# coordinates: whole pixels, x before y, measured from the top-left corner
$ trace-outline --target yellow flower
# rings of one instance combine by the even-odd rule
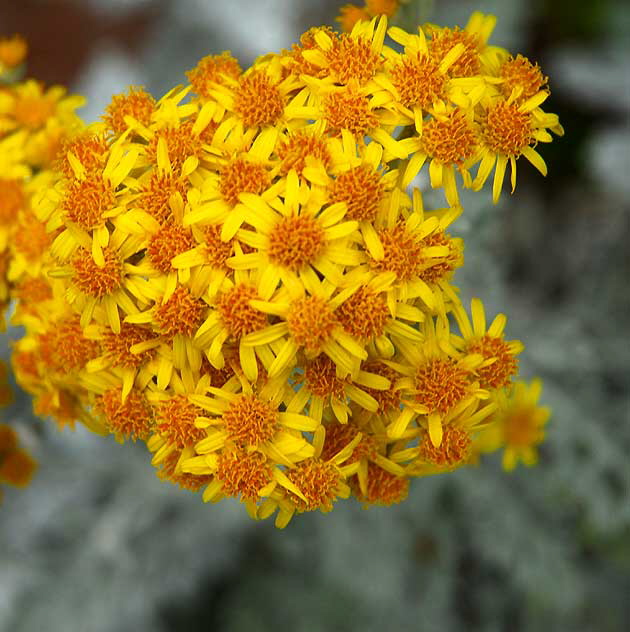
[[[18,34],[8,37],[0,37],[0,75],[7,73],[21,64],[26,58],[28,50],[28,46],[26,40]]]

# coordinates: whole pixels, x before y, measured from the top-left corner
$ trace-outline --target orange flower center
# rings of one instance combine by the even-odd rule
[[[30,262],[35,261],[41,257],[51,243],[50,236],[46,229],[46,225],[39,221],[31,211],[23,214],[20,224],[13,237],[13,242],[16,249],[21,254]]]
[[[234,100],[234,108],[246,127],[254,127],[275,124],[283,114],[284,106],[284,99],[277,86],[269,76],[263,71],[255,71],[241,79]]]
[[[195,247],[196,243],[189,229],[183,227],[176,224],[164,224],[157,233],[151,236],[147,249],[147,253],[151,262],[156,269],[166,274],[172,270],[171,262],[174,257]]]
[[[268,173],[263,165],[249,162],[241,158],[239,158],[227,164],[221,171],[219,189],[225,201],[229,204],[233,206],[237,204],[239,200],[238,195],[245,192],[259,195],[265,191],[270,185],[271,181]]]
[[[370,339],[381,335],[390,316],[386,301],[382,295],[372,292],[363,286],[342,303],[336,311],[339,321],[346,332],[357,338]]]
[[[424,151],[432,158],[443,164],[449,164],[454,163],[460,166],[469,158],[474,155],[477,142],[475,133],[465,116],[460,110],[453,110],[444,118],[433,118],[424,125],[421,140]]]
[[[98,342],[85,338],[81,327],[78,318],[60,322],[54,328],[38,336],[39,352],[43,363],[52,370],[66,373],[70,371],[83,368],[89,361],[97,357],[100,353],[100,348]]]
[[[347,33],[351,32],[355,24],[360,21],[369,21],[372,16],[363,8],[351,4],[347,4],[340,9],[341,13],[336,19],[340,24],[341,30]]]
[[[172,213],[170,203],[171,198],[175,195],[179,195],[185,201],[188,187],[187,183],[184,179],[170,175],[160,175],[155,170],[151,175],[149,183],[143,188],[137,201],[139,208],[149,214],[161,223],[171,218]]]
[[[272,481],[272,469],[269,465],[266,457],[258,452],[248,452],[238,448],[219,453],[216,476],[222,483],[222,490],[226,495],[236,497],[240,495],[242,499],[254,502],[260,499],[257,492]]]
[[[176,485],[181,489],[193,492],[197,492],[205,485],[209,484],[213,479],[212,475],[197,475],[182,471],[175,473],[176,467],[181,455],[180,451],[175,450],[169,454],[161,464],[157,472],[157,476],[162,480]]]
[[[306,215],[283,218],[276,224],[269,235],[268,256],[271,262],[295,271],[312,262],[320,255],[325,245],[325,234],[324,230],[316,219]]]
[[[119,334],[110,331],[106,331],[103,341],[103,346],[105,351],[110,358],[114,366],[129,368],[134,368],[139,366],[153,357],[156,352],[152,349],[136,354],[131,352],[131,347],[137,344],[151,340],[154,336],[152,331],[138,325],[126,323],[121,323],[121,330]]]
[[[479,45],[479,41],[477,35],[469,33],[456,27],[454,29],[446,28],[434,31],[430,43],[430,53],[439,64],[453,47],[460,43],[464,45],[465,49],[461,56],[449,67],[449,74],[455,77],[469,77],[479,74],[481,69],[478,49]]]
[[[280,142],[276,148],[276,152],[281,162],[281,174],[286,175],[292,168],[300,175],[306,164],[307,157],[312,157],[322,163],[324,167],[328,167],[330,163],[331,159],[325,140],[322,138],[306,131],[298,130],[288,136],[286,140]]]
[[[99,299],[112,293],[121,287],[123,280],[123,265],[117,255],[109,248],[104,248],[103,253],[105,262],[102,267],[96,264],[91,255],[82,249],[77,254],[72,261],[72,265],[75,271],[74,282],[80,291]]]
[[[152,137],[147,146],[147,158],[152,164],[157,164],[157,146],[160,138],[165,138],[170,163],[174,172],[178,173],[186,159],[191,156],[199,157],[201,155],[203,142],[199,136],[193,133],[193,127],[194,123],[191,121],[187,121],[174,127],[170,127],[160,130]]]
[[[25,196],[20,181],[16,180],[8,180],[0,178],[0,225],[8,225],[13,223],[17,217],[18,213],[23,207],[25,203]]]
[[[472,442],[468,433],[464,430],[460,428],[449,426],[444,426],[442,441],[438,447],[434,446],[430,439],[426,436],[420,444],[420,458],[429,463],[440,466],[451,466],[463,463],[467,460],[470,454]]]
[[[436,261],[428,267],[419,272],[419,278],[428,284],[434,284],[446,278],[449,278],[456,268],[462,265],[463,259],[461,252],[457,246],[457,242],[448,236],[441,232],[437,232],[425,237],[422,241],[424,247],[443,246],[447,246],[450,252],[447,256],[434,259],[425,258],[425,262]]]
[[[124,403],[121,398],[122,392],[121,388],[108,389],[102,396],[97,405],[105,415],[110,432],[123,435],[125,438],[144,439],[148,438],[153,421],[153,416],[151,407],[142,393],[134,389],[127,396]]]
[[[167,301],[155,310],[155,319],[162,334],[168,337],[172,337],[177,334],[188,336],[193,336],[200,325],[207,307],[203,301],[195,298],[187,288],[179,286]]]
[[[246,446],[256,446],[272,439],[278,427],[278,410],[252,394],[239,394],[229,405],[222,418],[226,431],[232,440]]]
[[[16,289],[16,297],[22,301],[22,305],[27,307],[31,304],[35,304],[52,298],[53,296],[52,290],[49,283],[45,280],[41,278],[28,278],[23,280]]]
[[[302,461],[286,472],[287,476],[305,496],[306,501],[291,492],[287,492],[289,497],[299,512],[310,511],[318,509],[325,512],[332,510],[334,501],[337,495],[336,491],[341,478],[338,470],[334,465],[317,458],[310,458]]]
[[[377,232],[384,249],[384,257],[379,260],[370,260],[371,267],[379,272],[393,272],[399,281],[408,281],[416,277],[422,260],[422,242],[408,231],[404,223],[400,222],[392,228],[381,229]]]
[[[522,151],[533,142],[533,132],[530,112],[521,112],[515,103],[510,104],[503,101],[487,109],[485,124],[483,128],[484,141],[491,151],[510,157],[519,157]]]
[[[380,174],[367,166],[359,166],[342,173],[334,180],[331,189],[331,203],[340,202],[345,202],[347,207],[347,214],[348,219],[360,221],[364,220],[371,221],[375,218],[385,191],[385,187],[382,183]]]
[[[298,299],[293,305],[286,319],[290,333],[296,344],[303,347],[309,352],[319,352],[324,345],[329,341],[334,329],[339,323],[325,299],[315,296]]]
[[[259,298],[255,287],[245,283],[240,283],[225,293],[221,294],[217,302],[217,307],[223,323],[228,330],[232,338],[239,339],[245,335],[264,328],[267,324],[267,316],[249,305],[250,300]]]
[[[325,441],[320,458],[324,461],[330,460],[345,448],[355,437],[359,430],[352,422],[344,424],[334,422],[326,425]],[[373,437],[364,435],[353,451],[351,456],[343,463],[350,464],[362,459],[374,459],[377,455],[377,445],[376,441]]]
[[[430,413],[435,412],[445,413],[461,401],[469,392],[470,388],[469,373],[457,365],[453,360],[449,359],[433,359],[418,368],[415,375],[415,400],[420,404],[427,407]]]
[[[372,360],[362,364],[362,370],[377,375],[384,377],[390,381],[389,389],[381,390],[363,387],[363,389],[377,401],[379,405],[379,413],[383,414],[388,411],[400,409],[401,395],[400,390],[395,390],[395,383],[401,377],[395,370],[388,366],[377,360]]]
[[[27,43],[25,39],[19,35],[15,35],[10,37],[4,37],[0,38],[0,65],[3,65],[9,68],[13,68],[20,64],[26,57],[28,49]]]
[[[447,78],[439,72],[439,63],[428,55],[418,52],[402,57],[401,62],[395,65],[391,70],[392,81],[400,96],[400,100],[403,105],[410,108],[417,106],[426,109],[438,101],[444,99],[446,95],[445,87]]]
[[[186,73],[195,93],[204,98],[211,98],[212,90],[216,88],[216,84],[225,84],[224,76],[236,79],[239,77],[242,71],[238,62],[229,52],[225,52],[219,55],[210,55],[203,58],[199,61],[196,67]]]
[[[221,240],[220,236],[221,232],[221,225],[211,225],[203,228],[204,238],[204,250],[208,264],[213,267],[221,269],[227,269],[226,262],[228,258],[232,256],[234,249],[232,240],[226,242]]]
[[[504,81],[500,87],[502,92],[507,99],[510,96],[514,88],[520,88],[522,92],[518,99],[519,103],[524,101],[538,93],[548,82],[548,78],[542,74],[540,67],[536,64],[532,64],[530,60],[523,56],[518,54],[516,58],[511,58],[502,64],[500,71],[500,76]]]
[[[346,88],[330,93],[324,100],[324,117],[334,135],[340,135],[342,129],[346,129],[357,137],[361,138],[378,125],[378,120],[369,107],[369,100],[352,88]]]
[[[373,463],[368,463],[367,492],[365,496],[361,493],[358,484],[354,485],[355,492],[361,501],[371,504],[381,506],[388,506],[402,502],[407,498],[409,487],[409,479],[404,477],[397,476],[385,470]]]
[[[504,435],[506,445],[517,447],[529,447],[537,444],[541,442],[543,438],[543,433],[537,422],[536,408],[532,406],[523,406],[506,414],[504,424]]]
[[[313,360],[306,362],[304,369],[304,380],[308,388],[314,395],[325,398],[332,397],[345,401],[345,386],[349,381],[341,379],[336,376],[336,368],[334,362],[324,354],[318,356]]]
[[[69,220],[76,223],[85,230],[91,230],[103,225],[106,221],[102,214],[114,208],[116,201],[114,190],[100,175],[94,173],[94,177],[89,177],[84,180],[72,180],[68,182],[63,200],[61,204],[64,209]]]
[[[114,95],[110,103],[105,109],[106,114],[103,118],[107,126],[116,134],[120,134],[127,130],[127,124],[124,117],[131,117],[145,126],[150,124],[152,114],[156,105],[155,99],[143,89],[130,87],[128,94],[122,94]]]
[[[39,373],[37,361],[37,355],[35,352],[25,351],[21,351],[15,354],[14,354],[12,359],[15,367],[16,373],[20,374],[20,376],[28,376],[30,379],[39,377]]]
[[[45,96],[22,96],[17,99],[14,106],[13,116],[17,122],[33,130],[37,129],[44,125],[48,119],[53,116],[55,109],[55,102],[51,99]]]
[[[349,35],[343,34],[337,39],[333,40],[333,45],[325,54],[329,66],[329,70],[339,83],[346,84],[353,80],[362,85],[372,78],[381,64],[380,56],[372,49],[370,41],[364,38],[353,38]]]
[[[486,359],[495,358],[494,362],[487,366],[478,368],[477,373],[479,377],[482,388],[493,388],[497,389],[502,388],[510,383],[510,378],[517,373],[518,367],[518,363],[514,355],[510,353],[509,347],[505,341],[500,338],[490,336],[486,334],[479,339],[470,343],[467,347],[467,352],[480,354]]]
[[[173,395],[168,401],[162,403],[157,407],[158,429],[165,437],[168,443],[172,444],[181,449],[187,446],[191,446],[206,436],[205,430],[196,427],[194,423],[196,418],[204,415],[204,411],[190,402],[184,394]]]
[[[65,176],[71,179],[75,177],[75,173],[70,164],[67,157],[68,153],[71,152],[76,156],[88,173],[96,171],[102,170],[107,159],[108,145],[104,136],[84,132],[70,139],[66,138],[61,141],[60,148],[56,157],[55,167],[59,170],[63,172]]]

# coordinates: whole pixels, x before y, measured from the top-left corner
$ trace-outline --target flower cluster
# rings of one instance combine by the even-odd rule
[[[12,263],[23,275],[15,319],[27,332],[14,351],[14,367],[19,383],[36,396],[36,410],[64,424],[78,419],[94,431],[148,443],[159,477],[203,494],[205,502],[238,496],[254,519],[276,515],[276,526],[285,526],[296,512],[332,509],[335,500],[353,495],[369,506],[403,501],[411,478],[449,471],[472,462],[483,449],[479,439],[488,428],[503,428],[497,447],[509,447],[508,466],[520,457],[529,462],[542,435],[542,420],[532,432],[511,431],[506,412],[522,392],[513,383],[522,343],[504,339],[505,317],[499,314],[488,326],[481,300],[473,300],[469,311],[462,306],[451,277],[463,263],[463,241],[449,233],[460,212],[458,186],[480,189],[494,169],[494,198],[498,200],[508,161],[515,186],[516,161],[522,154],[544,173],[544,162],[534,147],[562,130],[555,115],[542,112],[547,80],[534,63],[487,44],[495,19],[475,13],[464,30],[422,26],[415,35],[387,26],[387,17],[357,22],[351,33],[340,35],[325,27],[309,30],[291,50],[263,56],[244,72],[229,53],[205,57],[187,74],[190,84],[172,90],[158,101],[139,87],[113,98],[101,122],[66,135],[54,169],[43,183],[31,178],[33,218],[46,244],[31,264]],[[414,182],[422,168],[428,170],[432,187],[444,190],[445,206],[428,211]]]

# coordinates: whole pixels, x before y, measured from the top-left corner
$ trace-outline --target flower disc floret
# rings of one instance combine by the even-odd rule
[[[259,452],[247,452],[239,448],[233,448],[221,452],[218,457],[216,475],[222,484],[222,492],[229,496],[236,497],[240,496],[242,500],[254,502],[259,499],[258,492],[272,481],[272,469],[266,457]]]
[[[179,286],[167,301],[155,309],[155,318],[161,333],[168,337],[172,337],[178,334],[186,336],[193,336],[203,320],[204,313],[207,308],[206,304],[201,300],[194,297],[186,287]]]
[[[73,258],[72,265],[74,272],[73,280],[78,289],[88,295],[98,299],[108,296],[121,287],[123,282],[123,265],[117,254],[110,248],[103,248],[104,265],[100,266],[96,263],[89,253],[81,249]]]
[[[114,207],[116,203],[115,193],[111,185],[98,174],[94,175],[82,180],[75,179],[68,182],[61,205],[64,210],[68,219],[86,230],[91,230],[103,225],[106,220],[103,215]]]
[[[242,158],[237,158],[229,163],[221,170],[219,190],[224,200],[229,204],[233,206],[237,204],[241,193],[245,193],[262,194],[270,185],[270,177],[264,165],[250,162]]]
[[[414,395],[415,401],[425,407],[431,412],[446,413],[468,395],[470,391],[470,373],[461,367],[453,360],[449,358],[436,358],[428,361],[416,369],[414,380],[415,391]]]
[[[333,503],[337,496],[337,488],[341,479],[338,469],[331,463],[315,458],[309,458],[299,463],[293,468],[287,471],[287,477],[302,493],[305,499],[298,496],[292,492],[288,492],[291,500],[299,512],[313,511],[318,509],[324,512],[332,511]]]
[[[365,286],[361,287],[337,308],[335,312],[343,329],[352,336],[361,339],[369,339],[383,334],[384,328],[390,316],[389,310],[385,299],[381,294],[374,292]]]
[[[533,142],[533,131],[530,112],[520,110],[517,104],[501,101],[487,109],[483,126],[483,138],[485,143],[491,151],[510,157],[519,157],[523,150]]]
[[[378,172],[367,166],[361,165],[339,174],[332,184],[330,189],[331,203],[338,202],[344,202],[347,207],[346,217],[351,220],[364,221],[374,221],[385,192],[385,187]]]
[[[225,429],[230,439],[245,446],[256,446],[271,440],[278,428],[278,409],[271,404],[263,401],[253,394],[240,394],[230,403],[222,418]]]
[[[267,324],[267,315],[250,306],[250,301],[259,298],[256,288],[246,283],[240,283],[219,296],[216,307],[224,324],[232,338],[239,339],[245,335],[264,328]]]
[[[338,325],[338,321],[326,300],[316,295],[299,299],[294,303],[286,318],[289,331],[297,345],[303,347],[309,352],[319,352],[330,339],[334,330]]]
[[[195,427],[195,419],[204,414],[203,410],[191,403],[185,395],[177,394],[157,406],[156,414],[158,431],[165,437],[167,442],[181,449],[187,446],[191,446],[205,436],[205,430]]]
[[[420,443],[420,458],[426,462],[438,466],[442,466],[451,467],[460,464],[465,463],[469,456],[471,451],[472,442],[469,433],[463,429],[451,426],[444,426],[443,431],[442,440],[439,446],[435,446],[428,436]]]
[[[284,109],[284,99],[278,87],[264,70],[256,70],[241,78],[234,99],[234,110],[242,120],[245,126],[252,127],[271,125],[277,122],[282,117]]]
[[[307,215],[301,215],[281,219],[274,227],[269,235],[268,256],[271,262],[292,270],[297,270],[314,261],[325,247],[325,231],[316,219]]]

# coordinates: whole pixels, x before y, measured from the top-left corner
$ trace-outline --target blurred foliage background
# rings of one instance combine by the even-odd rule
[[[8,489],[0,513],[0,631],[21,632],[45,629],[88,632],[207,630],[419,630],[530,631],[543,629],[614,632],[625,630],[630,617],[630,342],[630,125],[630,14],[623,1],[411,0],[405,16],[446,25],[464,24],[474,9],[499,16],[493,42],[538,61],[550,79],[552,94],[546,109],[559,114],[567,135],[541,150],[550,170],[545,180],[522,162],[517,192],[493,208],[489,191],[465,197],[459,229],[466,242],[466,264],[456,279],[464,297],[481,296],[490,311],[508,314],[508,336],[525,341],[521,375],[545,380],[543,402],[555,410],[539,467],[506,475],[495,458],[478,467],[415,482],[407,502],[397,507],[365,511],[353,503],[341,503],[331,515],[302,515],[284,531],[250,521],[235,503],[204,507],[199,498],[157,481],[141,446],[121,445],[81,430],[61,433],[31,416],[29,399],[19,393],[6,414],[42,465],[33,485],[17,494]],[[90,104],[79,113],[86,121],[97,120],[112,94],[140,84],[158,96],[180,81],[201,56],[230,49],[245,66],[265,51],[287,48],[310,26],[332,23],[340,7],[338,1],[278,0],[73,0],[0,2],[0,33],[22,33],[30,42],[29,75],[86,95]]]

